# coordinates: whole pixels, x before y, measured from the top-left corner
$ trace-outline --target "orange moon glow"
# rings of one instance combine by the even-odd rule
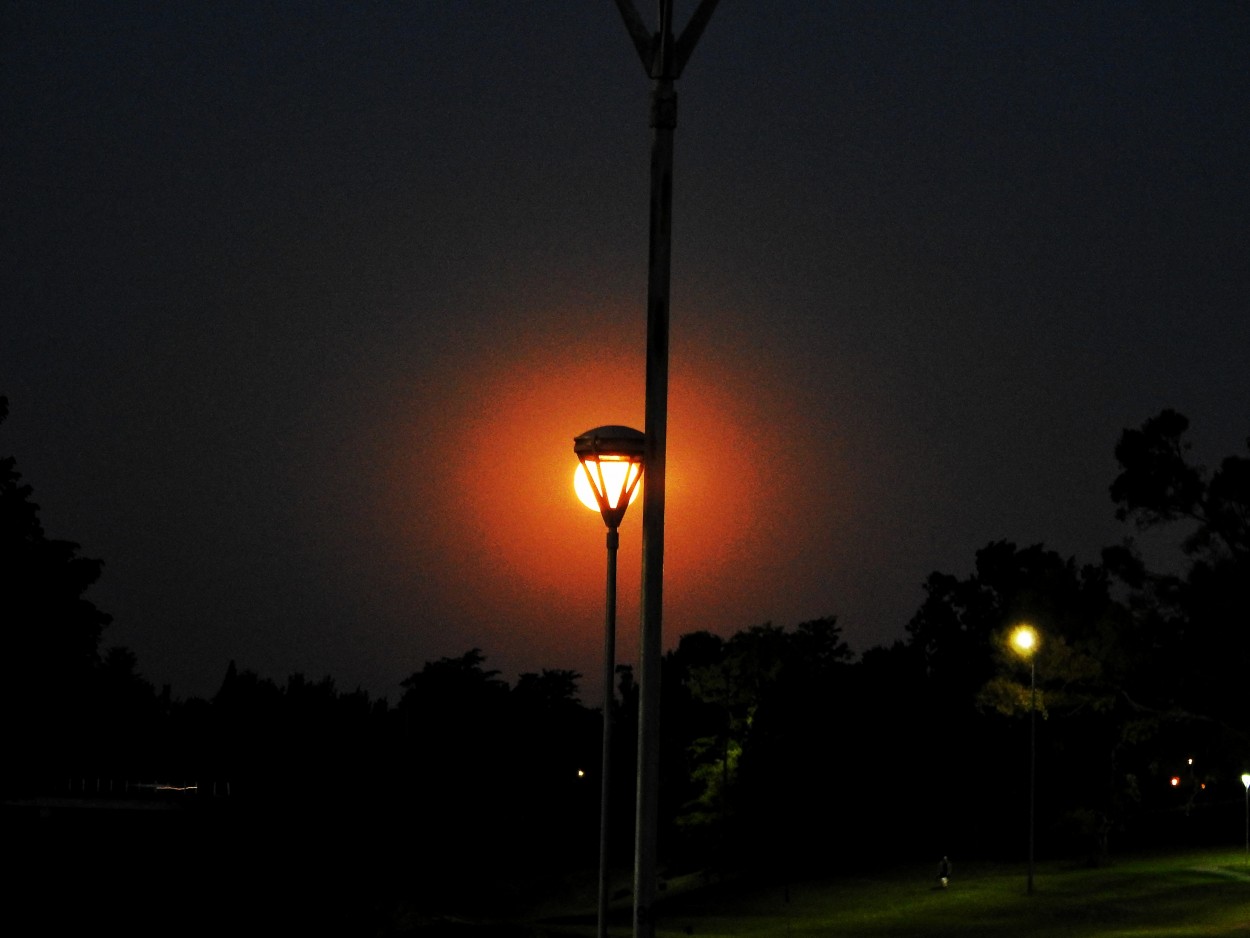
[[[606,492],[613,498],[618,498],[625,485],[633,479],[629,474],[631,466],[636,468],[639,464],[626,461],[610,461],[602,458],[600,462]],[[574,489],[578,498],[586,507],[598,512],[600,508],[590,482],[580,462],[574,469]],[[636,500],[642,486],[641,480],[634,488],[629,500],[631,506]],[[609,507],[616,507],[615,502]]]

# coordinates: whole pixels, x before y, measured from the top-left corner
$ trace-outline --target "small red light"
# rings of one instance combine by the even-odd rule
[[[1176,787],[1180,784],[1180,780],[1179,776],[1172,776],[1170,780],[1171,787]]]

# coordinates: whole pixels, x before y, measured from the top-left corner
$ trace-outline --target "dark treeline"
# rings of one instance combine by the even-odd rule
[[[895,859],[952,856],[1021,859],[1026,848],[1030,671],[1006,640],[1012,625],[1027,621],[1037,628],[1037,846],[1040,854],[1108,859],[1117,849],[1164,844],[1239,842],[1243,791],[1238,776],[1250,767],[1250,459],[1230,455],[1213,473],[1192,462],[1184,416],[1168,410],[1121,435],[1110,496],[1121,521],[1176,534],[1176,574],[1148,569],[1130,537],[1087,565],[1040,546],[993,542],[976,551],[974,572],[965,578],[934,572],[902,640],[854,655],[833,616],[784,628],[766,623],[724,638],[706,630],[682,636],[663,661],[661,849],[667,872],[759,868],[781,874]],[[476,881],[517,882],[519,873],[593,872],[597,862],[600,717],[578,700],[578,673],[551,669],[502,681],[481,648],[429,663],[405,680],[396,703],[295,674],[281,684],[231,664],[212,699],[176,699],[143,680],[129,650],[100,648],[110,618],[85,597],[102,569],[73,543],[48,539],[12,457],[0,462],[0,541],[6,647],[2,685],[7,740],[3,771],[6,802],[82,788],[106,798],[110,782],[195,783],[195,793],[178,793],[209,820],[198,836],[245,854],[258,833],[291,855],[334,859],[379,882],[399,878],[447,898],[471,869]],[[613,854],[625,870],[631,856],[636,697],[632,669],[621,666],[615,728]]]

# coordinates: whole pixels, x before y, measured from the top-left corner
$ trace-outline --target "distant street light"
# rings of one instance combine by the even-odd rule
[[[575,490],[585,505],[599,511],[607,527],[607,579],[603,677],[603,709],[598,904],[598,938],[606,938],[608,895],[608,844],[612,714],[614,698],[616,583],[616,559],[619,542],[618,528],[630,503],[637,493],[643,470],[645,434],[627,427],[611,425],[592,429],[574,438],[574,450],[580,464],[575,476]]]
[[[1029,772],[1029,817],[1027,895],[1033,894],[1034,870],[1035,778],[1036,747],[1035,741],[1036,697],[1035,668],[1034,658],[1039,642],[1038,632],[1031,626],[1023,624],[1013,630],[1010,638],[1012,646],[1022,656],[1028,659],[1030,666],[1030,749]]]
[[[1242,773],[1241,780],[1246,790],[1246,830],[1245,849],[1246,863],[1250,866],[1250,773]]]

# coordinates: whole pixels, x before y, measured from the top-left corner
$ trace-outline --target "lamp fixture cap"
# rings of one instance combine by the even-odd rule
[[[587,431],[574,438],[574,450],[576,455],[601,455],[625,457],[643,456],[645,446],[645,434],[632,428],[620,425],[605,425]]]

